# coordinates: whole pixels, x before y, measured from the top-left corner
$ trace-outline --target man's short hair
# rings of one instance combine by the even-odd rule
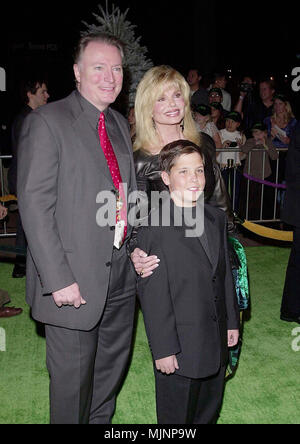
[[[196,72],[198,76],[198,77],[202,77],[202,72],[197,67],[193,67],[189,69],[188,72],[192,71],[196,71]]]
[[[261,80],[260,78],[259,85],[263,83],[269,84],[267,85],[271,88],[270,89],[275,91],[276,87],[275,81],[269,78],[262,78]]]
[[[37,91],[42,85],[47,83],[45,79],[43,77],[37,76],[38,77],[33,77],[24,79],[21,83],[20,88],[20,94],[22,102],[26,104],[30,101],[27,94],[30,92],[32,94],[36,94]]]
[[[74,55],[74,64],[78,64],[80,60],[83,53],[90,42],[99,42],[114,46],[118,48],[120,52],[122,59],[124,58],[124,51],[125,47],[123,42],[115,36],[109,34],[93,32],[82,36],[79,41],[75,50]]]

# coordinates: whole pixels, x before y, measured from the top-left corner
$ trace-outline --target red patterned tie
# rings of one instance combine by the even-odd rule
[[[123,220],[124,224],[124,233],[121,239],[119,247],[123,244],[127,231],[127,212],[125,195],[118,163],[117,159],[110,141],[107,134],[105,126],[105,117],[103,111],[100,115],[98,129],[99,136],[100,142],[102,148],[111,174],[114,185],[117,191],[117,206],[116,221],[117,227]]]

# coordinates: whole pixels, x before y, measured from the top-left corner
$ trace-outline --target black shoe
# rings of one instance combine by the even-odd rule
[[[285,313],[281,313],[280,318],[281,320],[289,322],[295,322],[300,324],[300,316],[295,316]]]
[[[15,264],[12,274],[12,277],[15,278],[22,278],[26,276],[26,265]]]

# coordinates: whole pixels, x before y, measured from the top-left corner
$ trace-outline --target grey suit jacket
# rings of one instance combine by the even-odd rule
[[[99,192],[114,189],[111,175],[102,150],[95,137],[95,130],[91,126],[81,105],[78,92],[74,91],[71,95],[60,101],[40,107],[26,118],[20,140],[20,151],[18,174],[18,198],[21,217],[29,248],[27,264],[27,302],[31,305],[33,317],[42,322],[67,328],[88,330],[94,327],[99,320],[103,311],[107,294],[114,237],[114,229],[109,226],[99,227],[96,221],[96,214],[100,207],[95,200]],[[127,122],[119,113],[110,109],[110,115],[115,122],[113,131],[108,134],[117,157],[123,181],[128,184],[128,193],[136,189],[136,185],[130,137]],[[87,304],[77,309],[67,306],[57,308],[51,293],[74,283],[78,283],[81,293]],[[132,227],[128,227],[128,238]]]

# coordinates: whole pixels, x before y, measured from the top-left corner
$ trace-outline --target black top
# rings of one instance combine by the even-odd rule
[[[160,172],[159,159],[159,154],[155,155],[148,154],[147,152],[142,149],[137,150],[139,151],[135,151],[133,155],[134,157],[135,170],[137,182],[137,187],[139,191],[143,191],[150,195],[151,191],[163,191],[168,189],[164,184],[161,178]]]

